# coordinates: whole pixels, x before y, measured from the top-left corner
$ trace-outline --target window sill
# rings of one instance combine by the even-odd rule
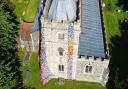
[[[58,71],[59,73],[63,73],[64,75],[64,71]]]
[[[84,73],[84,75],[93,75],[93,73]]]

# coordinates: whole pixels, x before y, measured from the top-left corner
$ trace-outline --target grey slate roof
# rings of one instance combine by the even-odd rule
[[[100,11],[99,0],[82,0],[82,31],[80,35],[79,47],[78,54],[79,55],[91,56],[100,57],[104,58],[105,56],[105,52],[104,45],[103,36],[102,27],[101,18]]]

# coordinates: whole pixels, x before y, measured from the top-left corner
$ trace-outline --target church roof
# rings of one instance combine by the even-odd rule
[[[80,35],[79,47],[78,54],[79,55],[91,56],[100,57],[104,58],[105,56],[105,52],[104,43],[103,36],[102,27],[101,18],[100,11],[99,0],[82,0],[82,31]]]
[[[76,18],[76,10],[77,6],[76,8],[77,1],[75,0],[52,0],[52,2],[49,10],[48,17],[50,20],[60,21],[64,20],[62,21],[68,21],[66,20],[70,21],[74,21]]]
[[[27,23],[23,22],[21,25],[21,35],[20,33],[21,37],[21,40],[26,41],[31,41],[31,39],[30,32],[31,34],[33,24],[31,23]]]

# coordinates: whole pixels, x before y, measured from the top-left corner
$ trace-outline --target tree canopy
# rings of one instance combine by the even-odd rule
[[[13,12],[13,5],[8,1],[10,0],[0,0],[0,89],[13,89],[11,88],[20,89],[22,86],[22,81],[19,69],[20,64],[19,63],[17,53],[17,49],[16,47],[17,43],[16,39],[18,35],[19,25],[20,24],[16,21],[16,17],[14,13]]]
[[[118,1],[117,5],[123,8],[124,11],[128,11],[128,0],[118,0]]]

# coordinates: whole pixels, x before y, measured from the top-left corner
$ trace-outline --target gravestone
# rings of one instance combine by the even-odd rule
[[[25,73],[24,80],[25,82],[29,80],[30,76],[30,71],[28,69]]]

